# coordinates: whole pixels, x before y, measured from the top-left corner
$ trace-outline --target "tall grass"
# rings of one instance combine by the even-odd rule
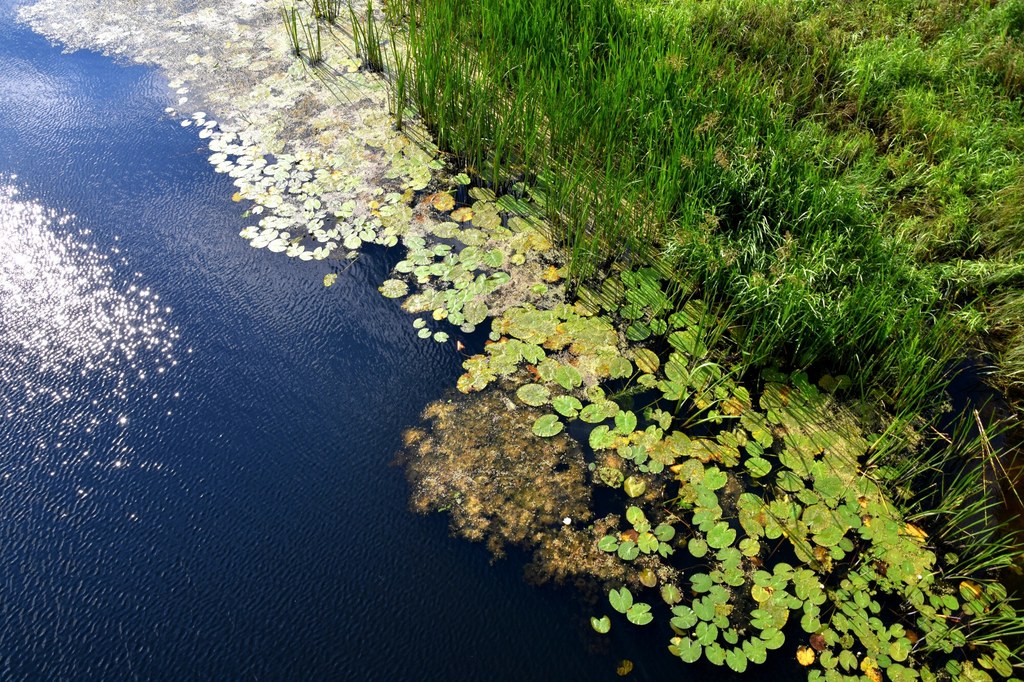
[[[349,2],[349,12],[355,53],[363,59],[366,66],[370,71],[381,72],[385,71],[385,53],[382,49],[381,30],[375,19],[372,0],[368,0],[364,15],[361,19],[353,7]]]
[[[341,0],[310,0],[312,13],[315,19],[325,21],[332,24],[340,17],[344,6]]]
[[[315,20],[311,23],[302,23],[303,34],[305,37],[307,49],[307,61],[310,66],[316,66],[324,62],[321,30],[319,22]]]
[[[297,8],[293,7],[288,8],[281,6],[280,11],[282,20],[289,42],[292,54],[299,57],[301,54],[301,46],[299,34],[299,17]]]
[[[865,387],[885,386],[891,400],[922,400],[942,377],[946,348],[959,349],[954,328],[933,323],[941,298],[933,280],[914,267],[912,248],[878,223],[870,198],[838,168],[824,162],[816,138],[793,125],[792,109],[780,106],[775,89],[710,32],[694,33],[689,24],[606,0],[546,0],[534,2],[494,0],[427,0],[402,7],[417,29],[408,39],[415,66],[413,100],[441,146],[494,186],[523,181],[545,206],[557,240],[570,255],[570,273],[574,284],[598,277],[615,261],[651,263],[676,280],[696,284],[699,295],[716,302],[733,323],[735,351],[742,364],[753,367],[778,358],[799,366],[821,361],[848,372]]]

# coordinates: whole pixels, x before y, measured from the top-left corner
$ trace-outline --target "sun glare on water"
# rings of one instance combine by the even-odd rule
[[[74,216],[60,214],[34,201],[22,199],[11,177],[0,176],[0,389],[0,414],[10,427],[20,421],[46,419],[55,423],[35,425],[29,430],[57,441],[74,433],[90,432],[101,424],[127,425],[134,391],[151,373],[161,373],[176,365],[175,350],[179,332],[168,320],[171,309],[160,302],[160,295],[141,284],[141,274],[120,275],[118,249],[102,252],[90,239],[89,230],[77,225]]]

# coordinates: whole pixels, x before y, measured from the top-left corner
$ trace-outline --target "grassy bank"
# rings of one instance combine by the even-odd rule
[[[614,263],[627,266],[651,263],[674,280],[669,292],[676,308],[692,295],[716,302],[730,329],[726,339],[744,366],[825,364],[900,406],[918,409],[950,358],[964,355],[969,344],[994,353],[1004,383],[1022,379],[1020,230],[1024,123],[1019,98],[1022,86],[1021,3],[980,4],[791,2],[626,3],[565,0],[536,3],[432,0],[389,7],[414,28],[409,37],[415,65],[413,100],[441,146],[491,183],[528,192],[545,202],[578,284],[590,285]]]
[[[987,679],[1014,675],[1024,625],[999,576],[1020,552],[1015,539],[993,518],[998,499],[983,492],[1001,463],[977,411],[978,433],[939,434],[932,419],[953,365],[972,353],[995,366],[1001,388],[1022,387],[1024,113],[1021,109],[1024,3],[683,1],[661,4],[619,1],[394,0],[383,11],[400,28],[410,57],[392,77],[457,167],[496,191],[501,209],[516,214],[521,196],[544,211],[554,239],[564,250],[575,307],[542,311],[525,304],[494,320],[491,347],[468,360],[458,388],[472,394],[503,376],[525,406],[553,408],[533,421],[533,435],[551,439],[577,418],[587,424],[592,485],[622,489],[624,515],[595,520],[575,541],[596,562],[586,570],[614,585],[609,604],[637,626],[651,623],[660,608],[632,598],[659,585],[672,632],[670,651],[689,663],[702,657],[740,672],[780,646],[791,613],[809,638],[795,653],[814,679],[883,679]],[[442,508],[474,492],[450,483],[426,503]],[[440,467],[460,459],[443,440],[423,442],[421,458],[443,450]],[[472,211],[482,211],[496,195],[477,187]],[[861,401],[854,412],[843,406],[849,383]],[[594,616],[594,630],[607,633],[611,620]],[[696,564],[669,557],[682,548]],[[615,328],[632,343],[624,352]]]

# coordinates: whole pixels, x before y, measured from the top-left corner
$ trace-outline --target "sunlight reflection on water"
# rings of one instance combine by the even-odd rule
[[[159,294],[142,284],[142,273],[135,273],[126,281],[114,267],[127,265],[116,246],[105,253],[89,240],[90,230],[76,226],[74,216],[58,213],[38,203],[20,198],[12,176],[0,177],[0,341],[0,411],[7,425],[3,430],[34,449],[59,448],[66,439],[112,423],[124,428],[130,419],[130,396],[147,378],[147,371],[162,374],[179,363],[176,354],[179,332],[168,320],[172,309],[161,304]],[[83,385],[102,386],[103,391],[85,390]]]

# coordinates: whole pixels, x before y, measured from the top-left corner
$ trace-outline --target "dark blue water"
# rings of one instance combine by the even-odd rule
[[[320,280],[338,264],[302,263],[250,248],[236,233],[245,225],[228,179],[211,172],[201,140],[162,114],[168,90],[160,73],[84,52],[66,55],[14,21],[9,0],[0,2],[0,303],[0,678],[21,680],[220,679],[540,680],[545,679],[614,679],[615,656],[638,653],[623,640],[649,633],[618,627],[608,652],[593,653],[585,608],[560,591],[532,588],[521,581],[521,560],[490,565],[484,548],[448,537],[444,518],[412,515],[402,473],[388,464],[400,446],[400,434],[461,372],[454,347],[419,340],[406,314],[375,291],[389,269],[388,256],[365,257],[326,290]],[[685,672],[671,660],[660,673],[639,662],[633,678]],[[664,650],[667,633],[650,631],[648,653]]]

